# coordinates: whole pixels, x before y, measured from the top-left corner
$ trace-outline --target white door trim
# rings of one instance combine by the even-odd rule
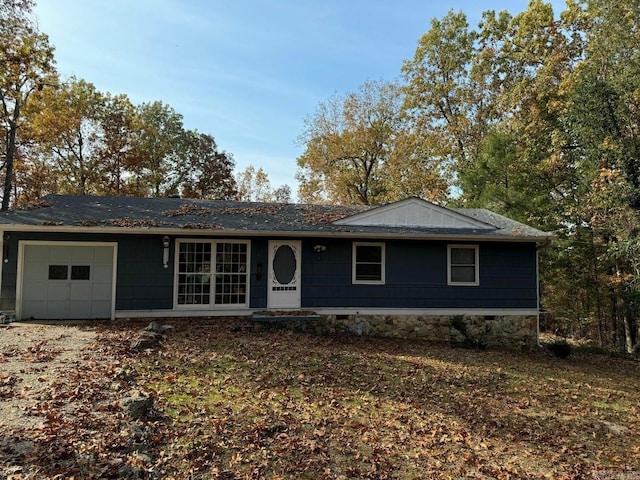
[[[268,245],[267,292],[267,308],[288,309],[299,309],[301,305],[301,281],[302,253],[300,240],[269,240]],[[284,306],[277,303],[276,299],[278,292],[273,292],[273,267],[274,253],[278,247],[284,245],[290,246],[294,250],[296,259],[295,284],[296,288],[294,293],[287,295],[295,300],[290,305]]]
[[[24,256],[24,247],[28,245],[63,246],[74,246],[113,247],[113,264],[112,281],[111,304],[111,320],[115,319],[116,284],[117,264],[117,256],[118,242],[101,242],[79,241],[46,241],[20,240],[18,244],[17,273],[16,278],[16,309],[15,316],[16,320],[21,320],[22,306],[23,282]]]

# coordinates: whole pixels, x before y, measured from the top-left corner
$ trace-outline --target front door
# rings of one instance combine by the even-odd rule
[[[293,309],[300,308],[301,290],[300,292],[301,248],[301,241],[279,241],[269,241],[269,267],[268,290],[268,307],[274,309]]]

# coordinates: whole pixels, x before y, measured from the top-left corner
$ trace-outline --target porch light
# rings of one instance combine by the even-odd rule
[[[163,264],[164,268],[168,268],[169,254],[170,239],[168,236],[164,236],[162,240],[163,246]]]
[[[316,252],[319,253],[326,251],[326,246],[318,244],[313,247]]]

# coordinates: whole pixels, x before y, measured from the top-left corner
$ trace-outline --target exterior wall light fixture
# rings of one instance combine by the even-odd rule
[[[9,259],[9,242],[11,237],[9,233],[4,233],[3,237],[2,248],[2,255],[3,263],[8,263]]]
[[[163,248],[163,264],[164,268],[168,268],[169,254],[170,239],[168,236],[164,236],[162,240]]]

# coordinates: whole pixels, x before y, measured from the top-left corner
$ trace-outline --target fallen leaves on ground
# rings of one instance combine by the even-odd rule
[[[577,354],[564,361],[543,353],[465,350],[425,342],[345,336],[318,336],[255,326],[244,320],[175,320],[160,349],[136,353],[128,345],[144,325],[139,322],[111,322],[97,326],[100,341],[87,351],[82,361],[49,387],[32,412],[45,420],[36,431],[8,431],[0,427],[0,435],[12,438],[17,448],[0,450],[0,460],[16,466],[12,478],[51,478],[57,475],[79,478],[302,479],[544,478],[565,479],[596,478],[601,473],[618,476],[640,472],[640,367],[637,362],[607,357]],[[143,420],[131,422],[118,403],[130,388],[140,389],[155,397],[155,411]],[[15,387],[10,377],[0,377],[0,387],[9,393]],[[31,448],[18,448],[28,441]]]

